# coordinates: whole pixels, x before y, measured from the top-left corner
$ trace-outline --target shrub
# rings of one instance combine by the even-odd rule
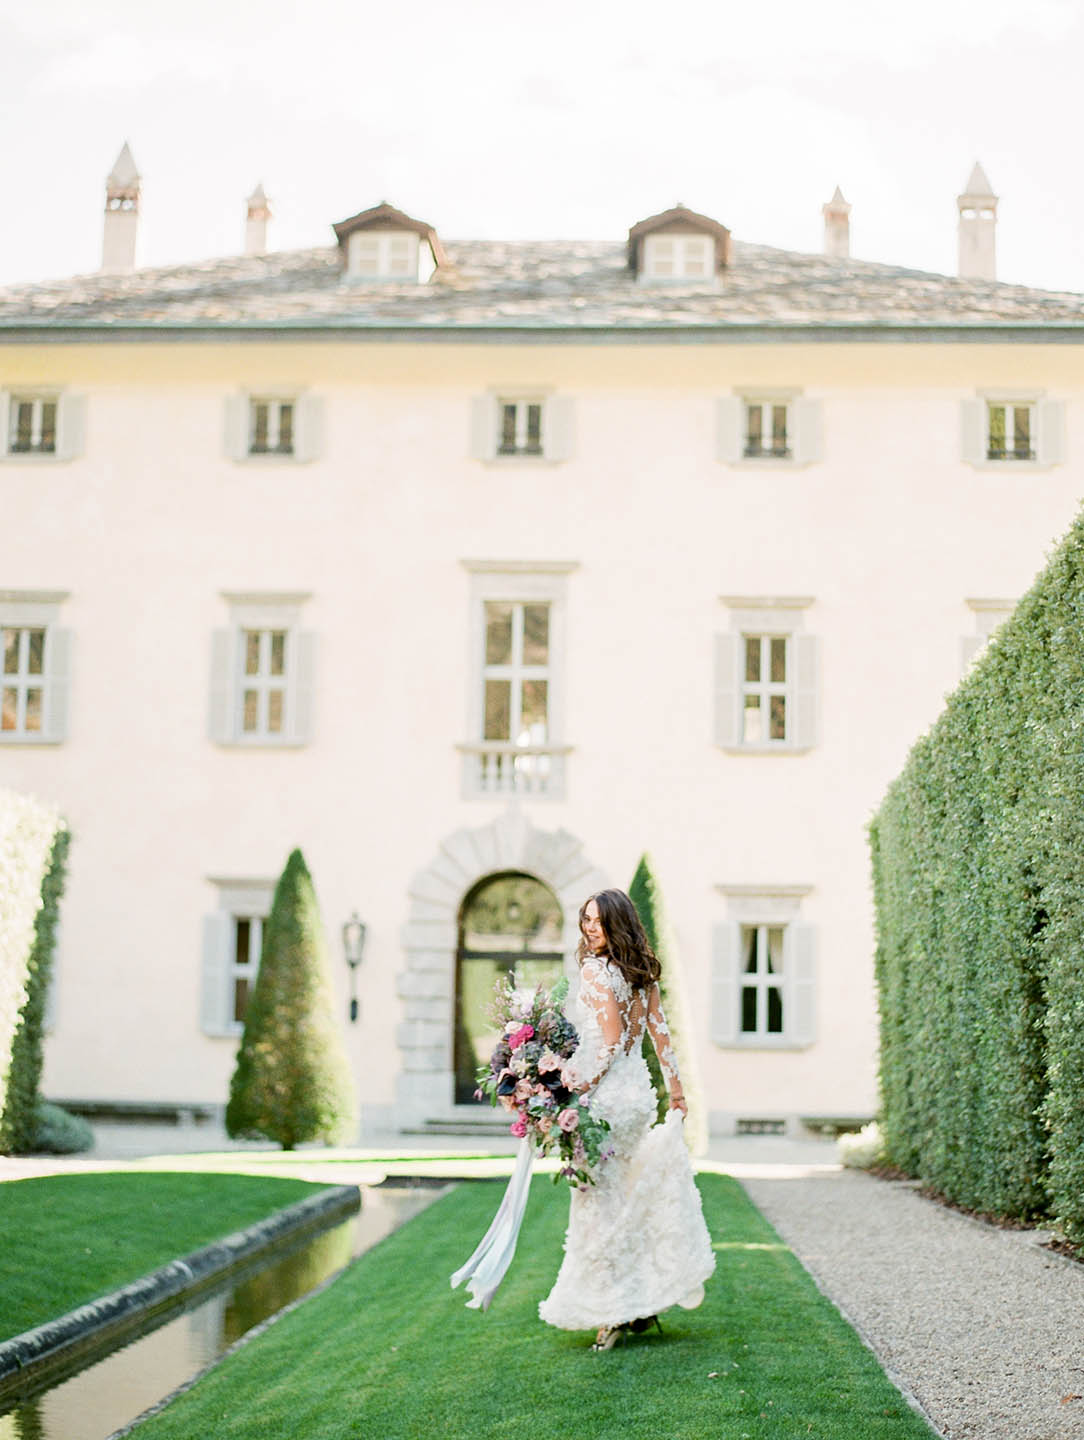
[[[34,938],[29,959],[26,997],[12,1045],[5,1107],[0,1122],[0,1149],[17,1154],[39,1151],[39,1090],[43,1059],[43,1023],[52,970],[60,900],[63,892],[70,833],[62,827],[54,836],[47,867],[41,883],[41,904],[35,919]]]
[[[271,911],[265,926],[260,967],[249,1003],[226,1113],[226,1129],[233,1138],[267,1137],[287,1149],[318,1138],[332,1144],[350,1133],[353,1115],[353,1088],[341,1035],[333,1015],[331,981],[321,920],[312,881],[300,850],[293,850],[275,890]]]
[[[687,1140],[694,1153],[702,1153],[707,1143],[706,1117],[692,1055],[687,1042],[688,1030],[680,967],[659,884],[650,857],[644,853],[639,862],[629,890],[629,895],[638,913],[648,939],[662,966],[660,992],[689,1110],[685,1128]],[[664,1118],[669,1107],[668,1092],[650,1036],[644,1033],[643,1052],[656,1090],[658,1119]]]
[[[61,825],[58,813],[31,798],[0,790],[0,1116],[5,1110],[12,1044],[27,995],[28,970],[35,937],[35,920],[41,904],[41,888],[55,834]]]
[[[33,1153],[44,1154],[72,1154],[87,1151],[93,1147],[94,1139],[92,1128],[84,1119],[48,1102],[38,1101],[35,1110],[35,1123],[33,1143],[27,1149]]]
[[[840,1135],[837,1140],[837,1150],[841,1164],[848,1168],[867,1169],[885,1164],[887,1159],[882,1131],[878,1123],[874,1121],[865,1125],[857,1132],[847,1132]]]
[[[889,1158],[958,1202],[978,1210],[1025,1217],[1052,1208],[1070,1239],[1084,1240],[1084,1077],[1084,825],[1080,799],[1084,791],[1084,521],[1079,518],[1038,579],[954,694],[930,732],[919,740],[870,825],[877,932],[876,970],[881,1021],[882,1114]]]

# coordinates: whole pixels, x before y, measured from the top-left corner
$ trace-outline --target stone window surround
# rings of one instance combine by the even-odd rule
[[[813,1025],[816,977],[812,927],[800,923],[801,902],[816,889],[812,884],[730,883],[714,887],[727,901],[726,920],[716,926],[712,950],[713,1042],[724,1049],[801,1051],[808,1048],[815,1040]],[[786,990],[783,1033],[779,1035],[745,1035],[739,1030],[741,977],[740,927],[766,925],[785,928],[786,961],[784,970]],[[717,986],[733,986],[733,1024],[725,1037],[720,1037]],[[810,998],[797,1025],[788,1015],[796,1006],[794,982],[805,980]],[[733,976],[719,974],[720,955],[723,950],[732,955]],[[797,976],[790,973],[796,965],[800,967]]]
[[[201,1003],[202,1029],[204,1034],[216,1037],[239,1037],[244,1025],[232,1019],[234,968],[233,945],[234,937],[233,922],[236,916],[257,916],[265,920],[269,914],[276,882],[267,878],[208,876],[208,882],[216,891],[216,905],[204,921],[204,950]]]
[[[549,739],[544,748],[553,761],[552,783],[542,792],[528,792],[540,799],[564,799],[564,761],[573,747],[564,742],[564,693],[566,662],[567,577],[579,567],[578,561],[464,559],[460,562],[470,577],[467,669],[468,683],[466,733],[470,738],[457,747],[464,756],[463,797],[475,799],[491,794],[496,798],[508,799],[509,791],[481,791],[476,778],[484,716],[485,602],[504,601],[515,603],[546,602],[549,606],[549,669],[547,699],[547,727]]]
[[[243,748],[293,748],[310,742],[314,635],[300,627],[302,607],[312,598],[311,592],[245,592],[221,591],[221,597],[230,609],[227,628],[213,631],[209,734],[214,743]],[[242,730],[241,694],[244,689],[242,635],[246,629],[286,631],[286,702],[285,725],[282,733],[247,733]]]
[[[974,633],[960,637],[961,674],[965,674],[978,656],[986,647],[992,635],[1008,618],[1018,602],[1007,598],[971,598],[964,600],[974,618]]]
[[[18,629],[44,629],[46,633],[43,681],[44,697],[43,727],[40,732],[0,732],[0,744],[30,746],[57,744],[67,738],[67,716],[70,685],[71,631],[58,625],[61,607],[70,597],[70,591],[0,589],[0,627]]]
[[[725,753],[748,756],[805,754],[818,743],[819,700],[819,644],[816,637],[803,635],[805,612],[816,602],[812,596],[749,596],[731,595],[718,597],[729,612],[729,629],[716,637],[716,743]],[[791,739],[750,744],[742,741],[739,707],[741,696],[742,636],[749,635],[785,635],[789,641],[788,665],[791,671],[787,683],[794,719]],[[803,672],[810,667],[813,672],[812,683],[804,687]],[[803,654],[799,655],[799,638],[803,643]]]

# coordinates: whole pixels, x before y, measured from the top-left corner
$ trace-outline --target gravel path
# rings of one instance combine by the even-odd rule
[[[917,1400],[942,1435],[953,1440],[1084,1440],[1084,1266],[1044,1251],[1033,1232],[998,1230],[924,1199],[909,1184],[887,1182],[847,1170],[795,1178],[747,1178],[743,1182],[750,1197],[798,1255],[820,1286],[867,1340],[898,1385]]]

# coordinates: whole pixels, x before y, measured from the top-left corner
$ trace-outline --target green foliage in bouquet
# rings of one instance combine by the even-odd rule
[[[265,1136],[289,1150],[306,1141],[321,1139],[330,1144],[349,1138],[353,1120],[353,1086],[339,1027],[333,1015],[333,993],[322,924],[311,876],[299,849],[293,850],[276,888],[271,911],[265,926],[260,967],[248,1007],[226,1114],[226,1131],[234,1138]]]
[[[502,1033],[487,1066],[479,1067],[477,1099],[489,1098],[492,1105],[502,1105],[514,1118],[509,1129],[514,1136],[529,1138],[543,1156],[555,1154],[561,1163],[553,1182],[564,1180],[574,1186],[595,1184],[594,1171],[609,1153],[608,1122],[592,1114],[588,1102],[561,1083],[560,1067],[575,1051],[579,1036],[562,1009],[570,986],[563,976],[549,992],[540,986],[526,995],[505,979],[497,983],[492,1018]]]
[[[1084,1245],[1084,1086],[1084,670],[1084,519],[1079,517],[1034,584],[947,702],[940,718],[917,743],[870,825],[877,936],[875,959],[881,1030],[882,1122],[889,1159],[957,1202],[972,1209],[1022,1217],[1051,1212],[1070,1241]]]

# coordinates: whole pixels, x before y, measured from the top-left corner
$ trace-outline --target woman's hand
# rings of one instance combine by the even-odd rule
[[[669,1104],[669,1109],[680,1111],[683,1117],[687,1118],[688,1112],[688,1107],[683,1094],[680,1090],[676,1092],[671,1092]]]

